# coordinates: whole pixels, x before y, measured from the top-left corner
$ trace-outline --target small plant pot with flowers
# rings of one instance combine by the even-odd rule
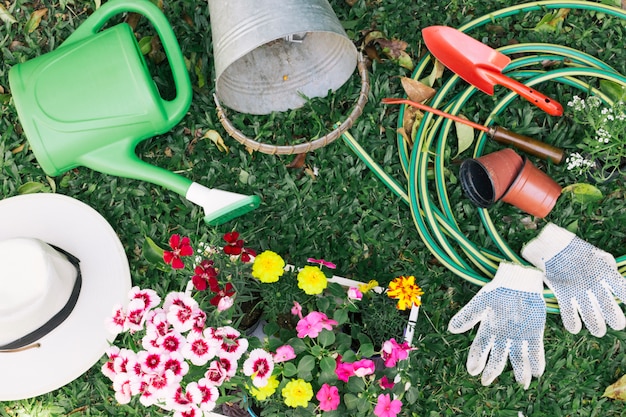
[[[591,96],[586,99],[576,96],[567,104],[571,110],[573,119],[583,130],[582,139],[577,145],[578,151],[572,152],[566,160],[568,169],[578,175],[584,176],[597,183],[603,183],[626,175],[626,105],[624,101],[618,100],[611,104],[607,104],[600,98],[596,96]]]
[[[127,307],[115,306],[107,325],[118,334],[117,343],[110,347],[102,372],[111,379],[116,399],[121,404],[138,401],[146,407],[155,406],[171,411],[174,417],[190,417],[232,415],[234,409],[264,416],[345,416],[365,416],[392,417],[409,414],[407,407],[418,399],[418,387],[411,385],[410,357],[416,353],[410,343],[414,329],[402,309],[410,310],[410,321],[415,322],[422,294],[413,277],[398,277],[384,290],[374,282],[366,284],[337,277],[328,278],[322,268],[334,268],[334,264],[321,260],[308,259],[313,264],[298,268],[287,266],[278,254],[267,250],[259,255],[247,248],[236,232],[225,234],[219,244],[198,244],[197,250],[192,249],[190,238],[172,235],[167,250],[147,238],[143,254],[176,283],[182,274],[181,290],[161,295],[154,289],[132,288]],[[352,329],[351,317],[366,313],[367,300],[374,294],[395,302],[391,312],[405,322],[404,333],[376,343],[367,335]],[[248,335],[240,325],[251,309],[264,312],[263,329]],[[293,320],[279,319],[286,305]]]
[[[423,293],[412,277],[397,277],[384,290],[375,281],[363,283],[334,276],[328,277],[323,269],[335,269],[335,264],[322,260],[309,259],[310,265],[299,268],[287,265],[278,254],[266,250],[253,261],[252,276],[261,283],[262,303],[267,323],[263,328],[262,345],[264,358],[261,366],[252,373],[265,376],[244,387],[251,401],[260,416],[317,416],[323,412],[323,416],[364,416],[395,417],[417,400],[417,387],[411,386],[409,357],[415,352],[409,341],[414,333],[408,319],[415,320]],[[388,328],[382,321],[374,337],[362,332],[369,328],[364,319],[374,309],[382,307],[388,316],[386,322],[402,323],[399,327]],[[388,337],[381,330],[391,330],[392,336]],[[290,314],[294,320],[281,319]],[[358,322],[351,321],[358,316]]]

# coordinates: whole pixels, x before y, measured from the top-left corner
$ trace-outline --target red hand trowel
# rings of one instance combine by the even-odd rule
[[[561,104],[530,87],[502,74],[502,70],[511,62],[510,58],[475,39],[456,29],[445,26],[431,26],[423,29],[422,33],[425,44],[434,57],[464,80],[489,95],[494,95],[494,85],[501,85],[511,90],[552,116],[560,116],[564,112]]]

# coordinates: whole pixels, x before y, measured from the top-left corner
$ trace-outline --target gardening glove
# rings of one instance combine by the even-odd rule
[[[504,370],[508,356],[514,371],[515,379],[527,389],[533,376],[537,377],[543,374],[545,367],[543,336],[546,317],[546,305],[542,296],[543,288],[543,272],[534,268],[506,262],[502,262],[491,282],[487,283],[450,321],[448,330],[453,333],[462,333],[473,327],[477,322],[481,322],[469,352],[467,360],[467,370],[472,375],[477,375],[482,371],[482,385],[488,385]]]
[[[615,298],[626,301],[626,281],[618,271],[615,258],[610,254],[599,249],[559,226],[549,223],[542,230],[539,235],[524,246],[521,253],[524,258],[540,269],[544,271],[546,284],[553,292],[558,302],[564,327],[570,332],[576,334],[582,329],[581,318],[592,335],[602,337],[606,332],[606,322],[616,331],[626,328],[626,319]]]

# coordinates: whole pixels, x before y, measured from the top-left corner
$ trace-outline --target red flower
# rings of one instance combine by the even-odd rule
[[[203,291],[210,287],[211,291],[215,292],[219,291],[219,285],[217,279],[217,271],[213,265],[213,261],[209,260],[203,260],[200,264],[195,267],[194,272],[195,273],[192,278],[192,282],[195,288],[199,291]]]
[[[210,302],[213,306],[217,306],[222,298],[226,297],[226,296],[230,297],[234,295],[235,291],[231,283],[226,283],[226,284],[223,289],[217,288],[217,291],[213,290],[213,288],[210,289],[214,292],[216,292],[216,294],[210,301]]]
[[[165,263],[170,264],[173,269],[180,269],[184,268],[184,264],[180,257],[185,256],[191,256],[193,253],[193,249],[190,245],[190,239],[186,237],[181,238],[179,234],[174,234],[170,237],[169,244],[172,250],[173,251],[164,251],[163,258]]]
[[[239,232],[228,232],[224,234],[223,238],[227,243],[223,249],[226,254],[231,255],[240,255],[243,250],[244,241],[241,239],[239,239]]]
[[[244,247],[244,240],[239,238],[239,233],[235,231],[224,234],[223,238],[227,243],[223,249],[224,253],[234,256],[241,255],[240,260],[245,263],[250,262],[252,257],[256,257],[256,253],[254,250]]]

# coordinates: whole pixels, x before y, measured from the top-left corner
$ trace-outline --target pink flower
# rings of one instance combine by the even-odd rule
[[[275,353],[273,357],[274,362],[277,363],[288,361],[295,358],[296,356],[295,352],[292,346],[288,345],[284,345],[277,348]]]
[[[161,353],[144,351],[137,352],[137,359],[141,366],[142,372],[154,374],[159,373],[163,370],[163,356]]]
[[[186,342],[185,338],[178,332],[173,331],[163,336],[156,338],[157,345],[167,352],[175,352],[179,351]]]
[[[338,324],[338,322],[327,317],[324,313],[313,311],[299,321],[296,326],[297,334],[299,338],[309,337],[312,338],[316,338],[323,329],[332,330],[332,326]]]
[[[301,319],[303,318],[302,313],[302,306],[296,301],[294,301],[294,305],[291,310],[292,315],[296,315]]]
[[[112,316],[108,317],[105,322],[105,326],[110,333],[114,335],[118,335],[124,331],[126,319],[126,314],[123,307],[121,305],[117,305],[113,308],[113,312]]]
[[[235,299],[230,296],[225,296],[221,298],[220,298],[217,305],[217,310],[221,312],[224,311],[228,310],[230,308],[234,305],[234,300]]]
[[[160,295],[158,296],[157,292],[151,289],[141,289],[136,286],[130,289],[129,296],[129,300],[138,299],[143,301],[145,310],[149,310],[157,306],[161,301]]]
[[[350,287],[347,293],[348,299],[352,300],[356,300],[358,301],[362,299],[363,295],[361,291],[356,287]]]
[[[374,409],[374,414],[378,417],[396,417],[399,412],[401,411],[402,403],[401,401],[396,399],[392,400],[389,394],[380,394],[378,397],[378,401]]]
[[[163,369],[171,371],[177,379],[181,380],[187,374],[189,370],[189,365],[184,358],[180,352],[171,352],[165,359],[163,363]]]
[[[246,376],[251,376],[252,378],[253,385],[258,388],[266,385],[274,369],[274,362],[270,353],[262,349],[258,348],[251,351],[248,358],[243,365],[243,371]]]
[[[240,337],[241,335],[239,331],[229,326],[224,326],[216,329],[212,328],[207,328],[204,332],[204,336],[208,339],[212,339],[216,341],[218,346],[217,355],[221,358],[226,358],[234,362],[238,361],[247,350],[248,346],[248,340]]]
[[[145,308],[145,304],[143,300],[139,299],[132,299],[128,304],[126,311],[126,317],[124,327],[132,333],[142,330],[144,327],[144,322],[147,315],[147,311]]]
[[[334,263],[327,261],[323,260],[325,259],[319,259],[309,258],[308,257],[307,262],[319,264],[320,266],[324,266],[330,269],[336,269],[336,265]]]
[[[389,381],[387,377],[388,376],[383,376],[379,381],[379,386],[383,389],[392,389],[395,385],[396,384],[392,381]]]
[[[384,361],[386,367],[392,367],[396,366],[397,362],[401,360],[407,359],[409,353],[412,349],[406,341],[400,344],[393,338],[384,342],[382,347],[381,356]]]
[[[354,369],[352,363],[341,362],[341,357],[338,357],[335,372],[339,380],[344,382],[348,382],[349,378],[354,375]]]
[[[375,364],[372,360],[366,359],[361,359],[361,360],[354,362],[352,365],[355,376],[362,377],[373,374],[375,370]]]
[[[127,404],[130,402],[132,394],[131,393],[131,380],[128,374],[124,373],[119,373],[113,381],[113,388],[115,392],[115,398],[118,403],[123,404]]]
[[[340,399],[337,387],[328,385],[325,382],[315,396],[319,402],[320,410],[325,411],[332,411],[337,409],[340,402]]]
[[[171,265],[173,269],[180,269],[184,268],[184,264],[181,258],[183,256],[190,256],[194,254],[193,249],[190,245],[190,239],[186,237],[181,238],[179,234],[174,234],[170,237],[169,244],[172,250],[170,251],[164,251],[163,258],[165,263]]]

